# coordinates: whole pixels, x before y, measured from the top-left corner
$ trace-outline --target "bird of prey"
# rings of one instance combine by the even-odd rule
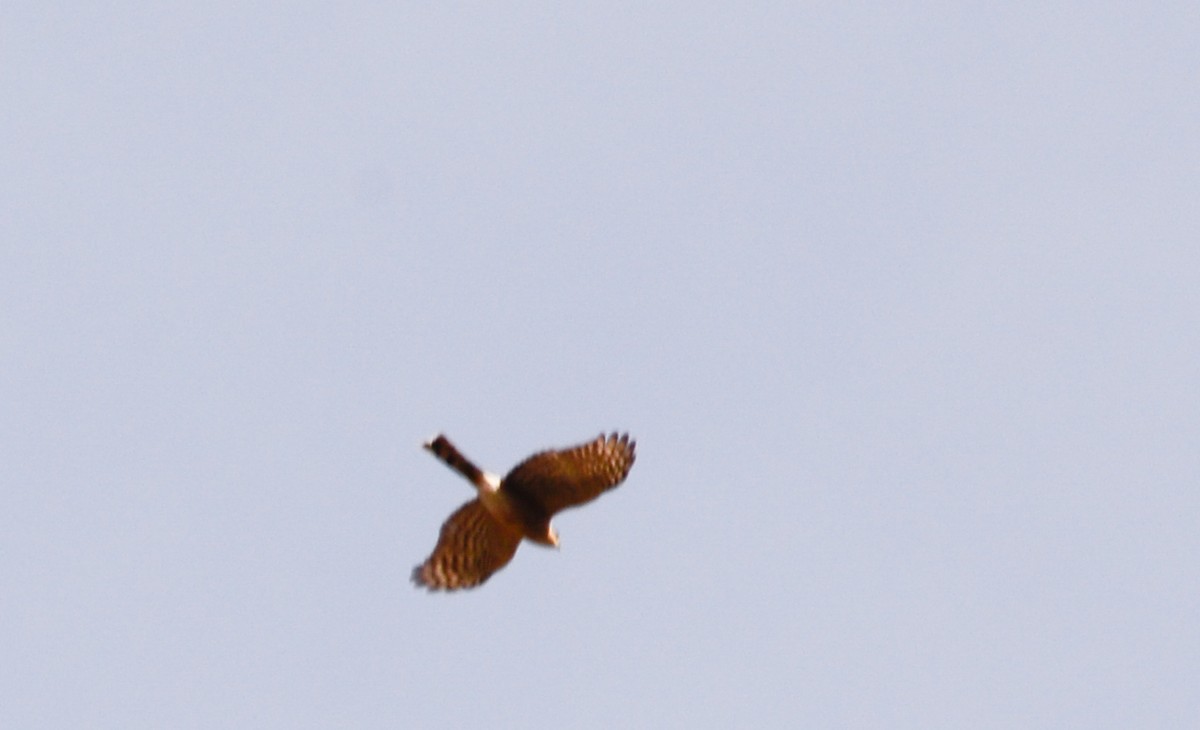
[[[537,453],[517,465],[503,478],[480,469],[463,456],[450,441],[440,434],[423,446],[475,486],[478,496],[462,505],[443,524],[436,546],[427,560],[413,570],[412,579],[417,585],[431,590],[454,590],[478,586],[511,560],[523,538],[545,546],[558,547],[559,539],[549,520],[559,511],[586,503],[620,484],[627,476],[635,460],[635,442],[626,434],[613,433],[574,447]]]

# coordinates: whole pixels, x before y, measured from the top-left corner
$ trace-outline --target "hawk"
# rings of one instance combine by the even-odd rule
[[[627,476],[635,460],[635,442],[626,434],[613,433],[574,447],[537,453],[517,465],[503,478],[483,471],[468,460],[441,434],[423,446],[474,485],[479,495],[464,504],[450,516],[442,526],[436,546],[428,559],[412,571],[413,582],[430,590],[454,590],[479,586],[511,560],[523,538],[545,546],[557,547],[560,539],[549,521],[558,511],[586,503],[620,484]]]

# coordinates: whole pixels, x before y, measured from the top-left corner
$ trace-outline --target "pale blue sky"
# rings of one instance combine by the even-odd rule
[[[0,726],[5,728],[786,727],[853,728],[1180,728],[1200,723],[1200,385],[1200,12],[1193,3],[909,4],[468,4],[429,10],[398,3],[202,3],[195,9],[128,3],[108,7],[18,2],[0,8],[0,653]],[[535,449],[576,443],[615,428],[633,433],[640,457],[626,485],[586,509],[560,516],[561,551],[528,546],[480,591],[430,596],[407,583],[445,518],[471,491],[419,446],[440,429],[483,466],[501,472]]]

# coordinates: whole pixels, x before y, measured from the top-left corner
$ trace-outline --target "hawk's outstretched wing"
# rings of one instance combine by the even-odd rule
[[[533,455],[512,469],[502,480],[501,488],[543,514],[546,519],[561,510],[588,502],[621,483],[627,476],[635,460],[635,442],[626,434],[619,436],[614,433],[606,437],[602,435],[591,442],[567,449],[546,451]]]
[[[442,526],[437,544],[432,554],[425,562],[414,569],[412,579],[415,583],[431,590],[467,588],[481,584],[512,559],[522,538],[521,532],[496,520],[477,498],[464,504],[450,516]]]

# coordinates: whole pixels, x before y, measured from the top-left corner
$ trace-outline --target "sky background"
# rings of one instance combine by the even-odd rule
[[[665,3],[481,4],[340,3],[60,4],[13,2],[0,7],[0,720],[3,728],[788,727],[863,728],[1180,728],[1200,723],[1200,92],[1200,11],[1194,3]],[[525,544],[511,565],[474,592],[430,596],[407,580],[470,487],[419,447],[441,430],[482,466],[501,473],[534,450],[577,443],[618,428],[636,436],[640,456],[626,484],[591,505],[558,517],[561,551]]]

